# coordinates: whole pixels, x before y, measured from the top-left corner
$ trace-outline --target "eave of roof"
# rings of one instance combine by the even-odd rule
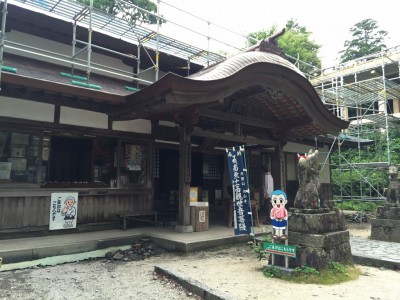
[[[127,96],[127,103],[113,110],[110,114],[115,119],[124,119],[149,117],[156,112],[159,116],[170,111],[197,110],[220,103],[239,91],[255,85],[281,92],[286,95],[285,100],[290,103],[285,105],[301,106],[305,113],[301,116],[282,115],[282,128],[291,116],[295,121],[302,117],[312,120],[312,126],[320,127],[318,131],[337,135],[341,129],[347,128],[348,122],[340,119],[333,115],[324,105],[310,82],[292,65],[281,57],[270,53],[260,52],[246,52],[192,76],[186,78],[170,73],[163,77],[157,82],[134,94]]]
[[[91,76],[91,82],[98,84],[104,83],[104,88],[100,91],[74,86],[68,81],[59,76],[60,66],[35,61],[31,59],[7,56],[6,61],[13,58],[12,63],[18,67],[18,74],[3,74],[3,95],[28,99],[102,112],[110,115],[111,120],[130,120],[139,118],[180,122],[184,119],[203,129],[205,134],[214,130],[216,140],[222,132],[234,133],[234,124],[242,124],[242,134],[264,140],[276,141],[281,138],[296,142],[312,141],[315,136],[327,134],[337,135],[341,129],[347,128],[348,122],[341,120],[329,112],[310,83],[299,70],[282,58],[274,54],[262,52],[245,52],[231,59],[206,69],[198,74],[186,78],[175,74],[169,73],[153,84],[135,93],[131,93],[125,89],[126,82],[95,75]]]

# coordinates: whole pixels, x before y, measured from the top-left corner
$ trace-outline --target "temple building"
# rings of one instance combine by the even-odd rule
[[[190,216],[190,202],[208,202],[210,224],[224,224],[230,199],[228,188],[230,184],[225,148],[244,145],[247,153],[249,181],[253,198],[262,204],[266,178],[273,178],[273,188],[287,191],[289,206],[293,203],[297,188],[297,154],[319,148],[321,164],[326,161],[331,141],[327,135],[334,136],[350,124],[338,118],[327,109],[310,82],[296,67],[285,59],[273,38],[261,42],[255,46],[228,59],[162,35],[145,28],[97,11],[75,2],[46,0],[3,2],[3,37],[0,106],[0,233],[29,233],[49,230],[52,193],[73,192],[78,194],[77,231],[87,227],[102,228],[115,226],[120,214],[151,214],[157,212],[157,226],[173,225],[181,232],[192,232],[193,222]],[[329,164],[325,164],[320,174],[321,195],[326,201],[332,198]],[[196,188],[196,199],[191,199],[191,188]]]

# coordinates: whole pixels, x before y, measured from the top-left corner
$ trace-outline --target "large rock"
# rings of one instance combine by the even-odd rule
[[[299,159],[298,164],[298,169],[299,187],[296,194],[294,203],[294,207],[306,209],[311,208],[317,208],[319,205],[319,193],[318,191],[320,186],[319,175],[319,154],[318,149],[314,151],[310,150],[309,153],[302,156],[298,155]]]

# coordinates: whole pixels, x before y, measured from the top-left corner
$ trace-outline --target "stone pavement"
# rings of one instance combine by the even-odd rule
[[[378,267],[383,267],[396,270],[400,270],[400,243],[389,242],[367,239],[356,237],[350,237],[350,243],[354,262],[358,264],[364,265],[368,265]]]
[[[242,236],[235,236],[232,228],[228,228],[224,226],[210,226],[208,231],[189,233],[180,233],[174,232],[171,228],[149,227],[130,229],[125,231],[117,229],[92,232],[78,233],[4,240],[0,240],[0,257],[3,258],[3,264],[7,264],[38,259],[53,256],[79,253],[117,246],[129,245],[133,240],[144,237],[148,237],[168,250],[175,251],[189,252],[208,248],[245,242],[252,239],[250,235]],[[368,265],[393,269],[400,270],[400,243],[395,243],[372,240],[365,238],[351,236],[350,241],[354,262],[358,264]],[[271,230],[269,224],[262,228],[255,228],[255,235],[260,236]]]
[[[151,238],[155,242],[166,249],[172,251],[189,252],[214,247],[233,244],[237,243],[246,242],[253,238],[249,235],[235,236],[233,229],[225,226],[210,226],[208,231],[188,233],[179,233],[174,231],[173,228],[151,227],[144,227],[125,230],[116,229],[90,232],[72,233],[68,234],[66,233],[46,236],[0,240],[0,257],[3,258],[3,264],[8,264],[40,259],[52,256],[66,255],[87,252],[110,247],[129,245],[135,240],[145,237]],[[262,234],[263,230],[260,228],[255,228],[255,235]]]

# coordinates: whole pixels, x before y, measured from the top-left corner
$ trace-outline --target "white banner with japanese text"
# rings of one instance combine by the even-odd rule
[[[251,219],[250,202],[250,193],[248,185],[248,177],[245,160],[244,147],[238,147],[226,149],[227,153],[228,165],[233,193],[233,197],[234,227],[235,235],[244,234],[251,234],[252,223]]]

